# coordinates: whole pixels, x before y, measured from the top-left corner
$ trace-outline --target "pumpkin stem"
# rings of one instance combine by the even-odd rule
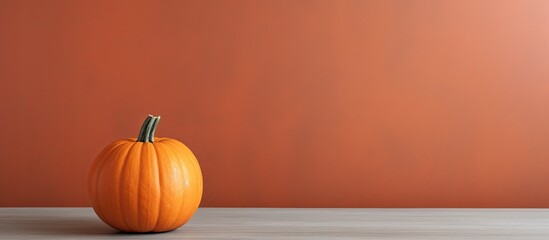
[[[151,126],[149,140],[150,142],[154,142],[154,136],[156,128],[160,119],[160,116],[158,116],[154,118]]]
[[[152,115],[148,115],[143,124],[140,131],[138,136],[137,139],[138,142],[149,142],[153,143],[154,141],[154,134],[160,118],[160,116],[156,117]]]

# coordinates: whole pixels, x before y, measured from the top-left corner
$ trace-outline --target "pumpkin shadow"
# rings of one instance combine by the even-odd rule
[[[113,229],[103,222],[93,214],[85,215],[75,215],[68,214],[64,216],[56,215],[50,215],[39,212],[37,213],[26,213],[23,215],[12,216],[8,215],[0,215],[0,233],[3,234],[32,238],[59,237],[59,238],[66,237],[70,238],[100,236],[109,236],[107,239],[119,237],[138,237],[138,235],[143,235],[153,237],[157,234],[167,233],[165,232],[153,232],[139,233],[123,232]],[[172,232],[172,230],[166,232]]]
[[[0,217],[0,227],[2,234],[25,235],[36,237],[41,236],[45,237],[50,236],[81,236],[114,235],[120,234],[120,232],[111,228],[99,220],[92,217],[78,216],[49,216],[36,214],[26,214],[28,215],[11,218],[9,217]]]

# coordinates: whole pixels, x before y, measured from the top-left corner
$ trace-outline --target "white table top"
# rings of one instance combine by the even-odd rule
[[[136,234],[120,233],[101,222],[91,208],[0,208],[0,239],[189,239],[193,240],[208,239],[390,239],[521,239],[549,239],[549,210],[543,209],[332,209],[274,208],[200,208],[190,222],[175,231],[153,234]]]

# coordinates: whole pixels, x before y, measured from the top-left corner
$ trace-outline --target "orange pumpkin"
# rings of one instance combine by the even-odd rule
[[[203,188],[202,175],[197,160],[189,148],[179,141],[169,138],[155,138],[154,133],[160,117],[156,117],[149,115],[145,121],[137,138],[118,140],[107,146],[98,156],[91,167],[88,179],[88,190],[93,208],[102,221],[114,228],[126,232],[163,232],[175,229],[186,223],[190,219],[197,209],[201,200]]]

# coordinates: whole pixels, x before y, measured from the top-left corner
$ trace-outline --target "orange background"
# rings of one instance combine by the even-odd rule
[[[549,1],[294,1],[64,1],[0,1],[0,151],[0,206],[88,206],[86,180],[89,166],[98,152],[109,143],[120,138],[135,137],[147,113],[163,115],[156,135],[180,139],[195,152],[203,169],[205,190],[202,206],[347,207],[549,207]]]

